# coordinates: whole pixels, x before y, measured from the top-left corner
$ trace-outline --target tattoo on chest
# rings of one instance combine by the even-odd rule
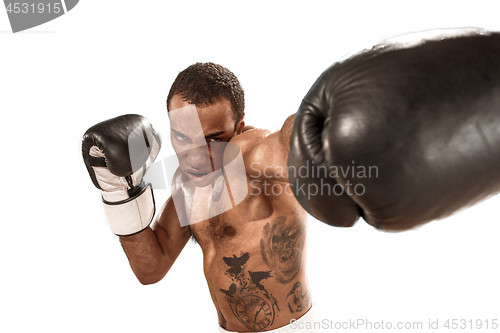
[[[302,261],[302,257],[305,241],[305,234],[303,225],[292,221],[287,221],[287,217],[279,217],[273,224],[267,223],[264,227],[261,242],[261,254],[264,261],[272,270],[277,281],[283,284],[288,283],[294,279],[300,270]]]
[[[263,284],[266,279],[272,277],[271,271],[248,271],[245,267],[250,257],[249,253],[245,253],[240,256],[222,257],[227,267],[226,271],[226,275],[230,277],[232,282],[228,289],[220,289],[225,295],[232,311],[236,318],[248,328],[253,331],[263,331],[274,323],[275,312],[279,310],[276,299],[269,293]]]
[[[309,295],[307,291],[303,289],[301,282],[297,281],[292,288],[287,297],[288,305],[290,313],[301,312],[307,309],[310,301]]]

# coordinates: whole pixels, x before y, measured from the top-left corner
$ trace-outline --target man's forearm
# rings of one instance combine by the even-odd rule
[[[165,251],[161,246],[162,243],[161,238],[167,238],[166,231],[162,228],[158,228],[154,231],[151,227],[137,234],[129,236],[121,236],[120,241],[129,261],[131,267],[138,280],[143,284],[150,284],[158,282],[163,278],[170,268],[172,264],[166,255]]]

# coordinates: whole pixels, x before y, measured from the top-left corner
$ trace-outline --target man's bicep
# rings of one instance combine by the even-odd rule
[[[293,124],[294,116],[290,116],[285,122],[280,130],[269,135],[263,139],[249,150],[245,162],[247,172],[251,178],[270,179],[284,182],[288,181],[287,168],[289,149],[289,144],[291,129]]]
[[[252,178],[259,179],[286,180],[286,155],[281,146],[279,131],[271,134],[249,150],[246,156],[245,163],[247,174]]]

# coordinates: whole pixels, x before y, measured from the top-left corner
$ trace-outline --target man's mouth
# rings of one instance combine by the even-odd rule
[[[186,172],[187,176],[192,180],[201,180],[205,179],[205,177],[210,173],[204,172]]]
[[[205,175],[209,173],[204,172],[198,173],[193,172],[189,172],[190,174],[195,176],[200,177]]]

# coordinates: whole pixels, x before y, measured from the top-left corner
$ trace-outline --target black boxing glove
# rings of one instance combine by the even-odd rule
[[[111,230],[116,234],[121,236],[135,234],[147,228],[153,219],[155,210],[154,199],[151,184],[144,184],[143,177],[147,170],[158,154],[161,146],[161,140],[160,136],[148,121],[140,115],[123,115],[97,124],[88,129],[83,137],[82,148],[83,159],[94,185],[101,190],[105,211]]]
[[[333,226],[352,226],[360,216],[376,228],[387,230],[406,230],[430,221],[446,217],[460,209],[471,205],[500,191],[500,33],[468,33],[467,35],[404,45],[381,45],[332,66],[321,75],[304,98],[296,116],[290,141],[289,168],[290,183],[299,202],[311,215]]]

